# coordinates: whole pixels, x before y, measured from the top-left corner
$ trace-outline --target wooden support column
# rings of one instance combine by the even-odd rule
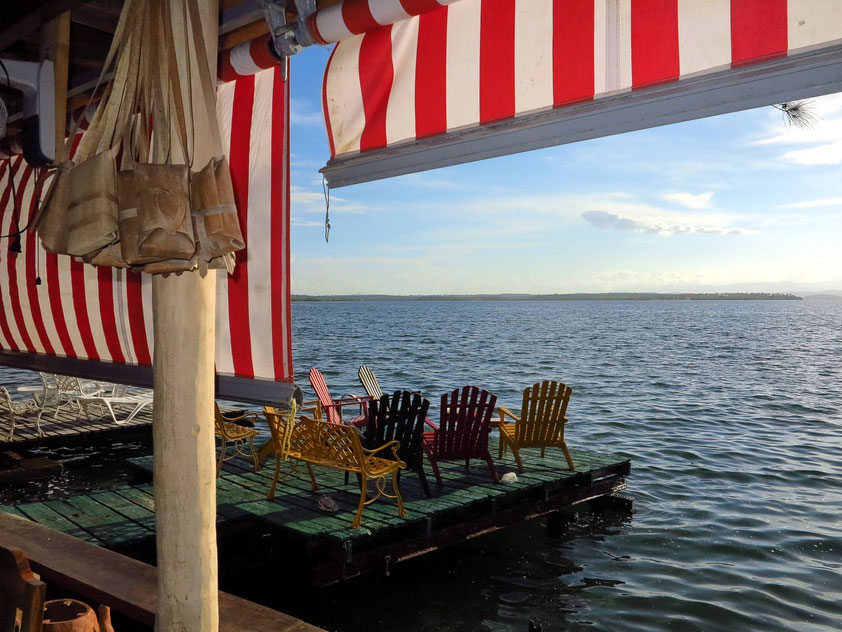
[[[158,594],[155,630],[159,632],[216,632],[218,628],[218,597],[216,533],[216,478],[213,412],[215,339],[215,271],[202,278],[197,272],[153,278],[154,352],[154,381],[155,395],[153,425],[154,461],[154,490],[156,511]],[[215,152],[208,133],[200,133],[206,127],[207,117],[197,84],[199,72],[194,66],[182,82],[182,93],[187,94],[187,77],[192,77],[195,87],[192,102],[185,97],[186,108],[194,107],[195,138],[193,162],[195,170],[204,166]],[[216,77],[217,1],[201,0],[199,6],[212,77]],[[183,0],[170,0],[172,15],[183,14]],[[175,28],[176,49],[185,35],[183,28]]]
[[[70,21],[70,11],[65,11],[42,27],[41,34],[41,58],[53,61],[54,66],[55,140],[56,144],[55,157],[56,164],[60,162],[65,158],[62,153],[66,135],[66,109],[69,59]]]

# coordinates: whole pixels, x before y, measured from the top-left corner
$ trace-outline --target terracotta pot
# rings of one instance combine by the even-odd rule
[[[48,600],[45,605],[43,628],[44,632],[100,632],[100,628],[96,614],[93,609],[81,601],[70,599]]]

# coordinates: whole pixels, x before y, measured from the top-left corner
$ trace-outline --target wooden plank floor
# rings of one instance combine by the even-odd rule
[[[107,412],[103,416],[95,417],[96,412],[91,409],[91,417],[87,418],[77,410],[68,406],[61,408],[56,416],[51,409],[42,416],[40,426],[45,435],[41,437],[37,435],[36,423],[37,411],[18,417],[12,439],[6,440],[10,424],[7,416],[0,416],[0,450],[66,443],[78,439],[83,440],[98,434],[97,440],[108,442],[105,436],[111,437],[142,432],[144,428],[151,432],[153,405],[149,404],[127,423],[116,425]],[[118,420],[126,418],[135,405],[113,405]]]
[[[33,569],[55,594],[62,594],[62,589],[72,591],[89,603],[109,605],[113,610],[152,628],[154,624],[157,602],[157,571],[154,567],[46,528],[0,512],[0,540],[4,545],[19,548],[25,552]],[[243,632],[257,630],[269,630],[279,632],[319,632],[320,629],[280,612],[224,592],[219,592],[219,632]]]
[[[560,451],[549,449],[544,459],[536,449],[523,451],[525,470],[514,483],[494,485],[483,462],[478,461],[469,469],[458,463],[440,463],[445,485],[439,489],[429,472],[433,497],[425,498],[415,473],[403,473],[401,484],[407,515],[399,518],[394,500],[381,499],[365,508],[360,529],[349,528],[360,496],[354,476],[346,486],[343,472],[314,467],[320,491],[312,492],[304,465],[280,483],[274,500],[266,499],[275,463],[271,459],[256,473],[244,461],[230,460],[217,482],[218,521],[221,543],[227,531],[241,533],[249,528],[277,539],[288,550],[291,543],[300,545],[313,565],[321,567],[315,582],[328,584],[381,563],[385,556],[395,561],[489,530],[622,489],[630,469],[630,461],[614,456],[572,449],[576,472],[567,469]],[[116,551],[154,542],[154,506],[152,483],[119,486],[63,499],[9,505],[0,509]],[[340,508],[336,513],[323,513],[317,503],[322,493],[330,496]],[[517,470],[510,454],[496,461],[500,474]],[[133,460],[140,470],[151,474],[151,456]],[[342,570],[336,567],[341,556]]]

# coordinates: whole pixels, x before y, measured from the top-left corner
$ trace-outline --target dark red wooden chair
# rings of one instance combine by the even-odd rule
[[[461,389],[456,389],[441,396],[440,424],[436,430],[425,432],[423,438],[424,449],[430,461],[438,485],[443,485],[437,462],[445,460],[464,460],[467,468],[472,457],[486,460],[493,482],[498,483],[499,479],[488,446],[491,419],[497,400],[497,396],[475,386],[465,386]]]
[[[327,421],[331,423],[361,427],[366,424],[367,406],[371,398],[351,396],[334,400],[331,396],[322,374],[317,368],[311,368],[309,374],[309,380],[319,402],[321,410]],[[342,410],[344,406],[358,406],[360,412],[356,416],[343,419]]]

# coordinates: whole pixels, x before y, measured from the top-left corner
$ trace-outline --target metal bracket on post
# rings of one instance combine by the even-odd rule
[[[310,34],[305,21],[316,9],[316,0],[294,0],[299,17],[291,25],[286,22],[286,10],[287,0],[262,0],[262,6],[272,39],[272,47],[275,54],[281,61],[282,75],[283,80],[286,81],[287,64],[286,59],[300,52],[305,47],[315,43]]]

